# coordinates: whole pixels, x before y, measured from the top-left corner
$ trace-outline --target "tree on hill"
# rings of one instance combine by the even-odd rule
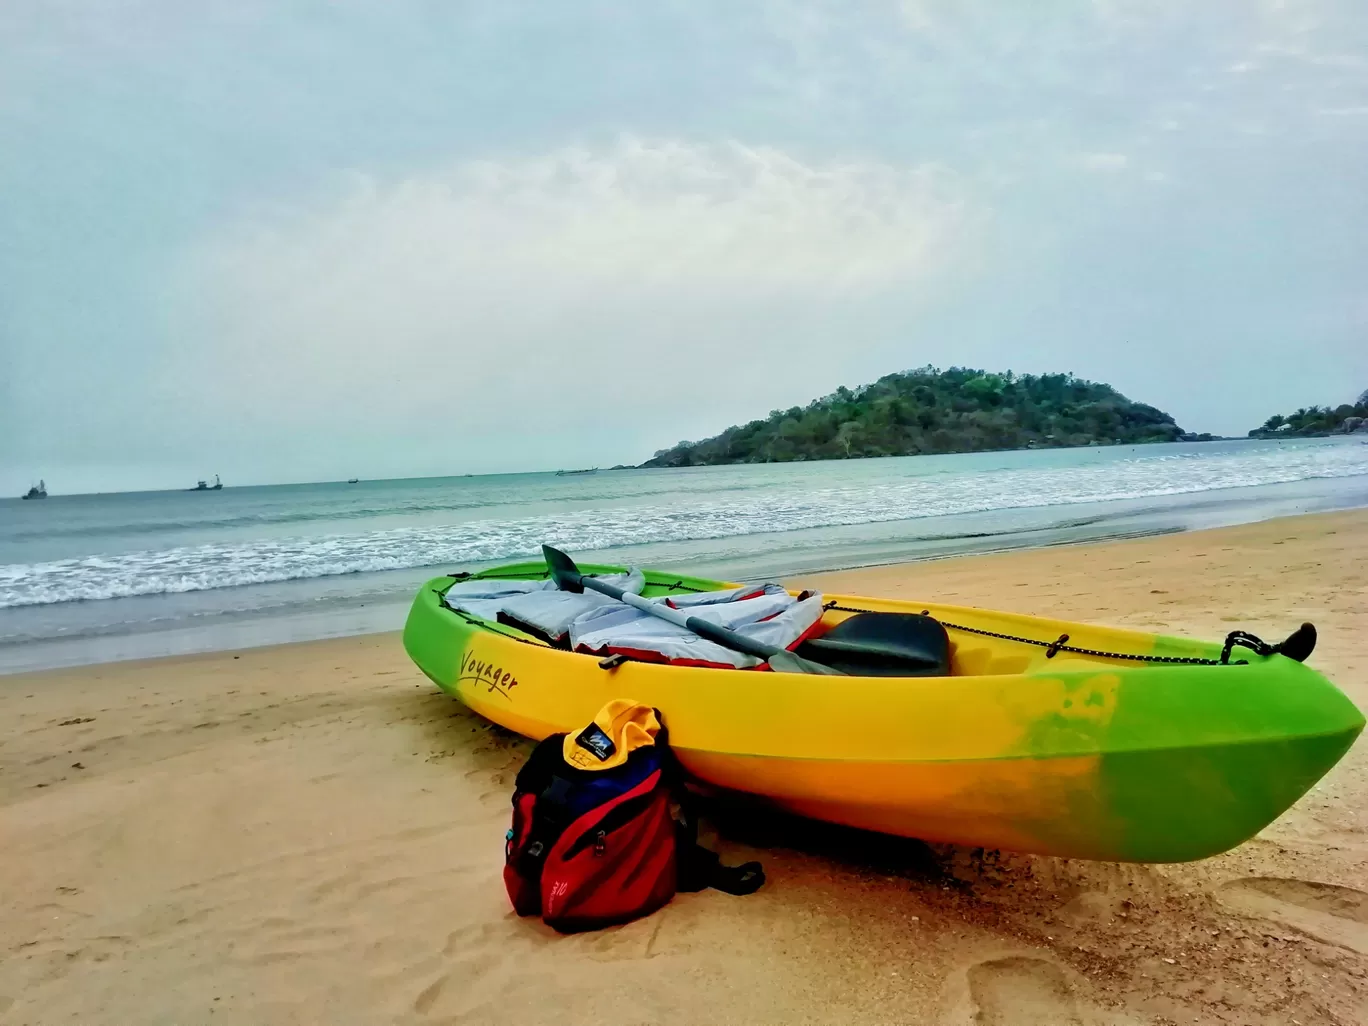
[[[1315,406],[1301,408],[1289,415],[1277,414],[1271,417],[1260,427],[1249,431],[1249,437],[1265,438],[1288,437],[1316,437],[1362,430],[1368,418],[1368,391],[1364,391],[1353,405],[1343,404],[1335,408]]]
[[[1133,402],[1108,385],[1087,381],[1068,374],[1020,375],[957,367],[942,371],[931,366],[886,376],[854,390],[841,385],[834,393],[724,431],[700,442],[684,442],[656,453],[644,466],[662,467],[832,459],[1018,448],[1171,441],[1186,436],[1169,415],[1149,405]]]

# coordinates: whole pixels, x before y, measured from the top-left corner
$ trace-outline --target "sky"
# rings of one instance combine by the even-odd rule
[[[6,0],[0,7],[0,494],[16,493],[43,476],[54,493],[184,486],[217,472],[232,484],[554,469],[641,462],[660,448],[925,363],[1024,372],[1071,371],[1169,411],[1186,430],[1242,435],[1275,412],[1351,401],[1368,383],[1368,7],[1359,0],[1095,0],[1091,2],[576,0],[549,3]]]

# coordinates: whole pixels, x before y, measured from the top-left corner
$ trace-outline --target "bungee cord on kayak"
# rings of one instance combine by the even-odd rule
[[[560,589],[548,558],[433,579],[419,591],[403,634],[408,653],[434,683],[492,721],[535,739],[580,728],[604,704],[626,699],[661,711],[671,724],[673,748],[690,777],[706,788],[747,794],[806,817],[929,841],[1105,861],[1174,862],[1204,858],[1243,843],[1280,816],[1340,760],[1364,726],[1363,716],[1338,688],[1303,661],[1315,646],[1315,629],[1306,624],[1277,645],[1242,630],[1212,642],[980,608],[789,591],[774,585],[741,585],[678,572],[570,562],[560,572],[595,596]]]

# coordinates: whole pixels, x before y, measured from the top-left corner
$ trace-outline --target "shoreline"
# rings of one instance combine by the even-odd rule
[[[1361,743],[1283,818],[1234,851],[1189,865],[1120,865],[924,847],[793,820],[720,823],[704,837],[731,864],[759,858],[770,880],[757,895],[683,894],[654,916],[619,928],[564,938],[510,913],[500,879],[509,794],[530,744],[478,718],[425,680],[389,633],[9,676],[0,683],[0,953],[0,1022],[332,1022],[595,1023],[628,1007],[644,1022],[804,1022],[1139,1026],[1157,1023],[1359,1022],[1368,1003],[1368,859],[1368,747]],[[800,579],[830,591],[920,597],[1212,638],[1239,627],[1276,640],[1308,618],[1322,631],[1312,662],[1361,707],[1368,705],[1368,509],[1092,545],[1054,547],[862,569]]]
[[[1218,527],[1159,529],[1097,539],[1071,539],[1027,545],[938,554],[842,566],[778,576],[786,587],[815,588],[835,584],[842,588],[860,586],[860,581],[885,588],[878,594],[892,596],[887,587],[907,579],[918,570],[945,565],[954,567],[953,578],[962,579],[966,567],[996,573],[1004,564],[991,561],[1013,556],[1026,557],[1060,550],[1101,549],[1132,543],[1171,537],[1197,537],[1232,530],[1269,527],[1275,530],[1301,522],[1313,524],[1320,518],[1361,515],[1368,524],[1368,505],[1320,512],[1296,514]],[[358,630],[260,643],[246,641],[242,644],[88,662],[56,664],[6,671],[0,663],[0,688],[16,678],[140,664],[154,665],[172,660],[238,656],[311,645],[402,636],[402,624],[394,629]],[[915,579],[931,581],[939,575],[916,573]],[[407,614],[411,596],[395,606]]]
[[[358,484],[388,485],[413,481],[545,475],[554,476],[570,476],[627,471],[660,470],[684,470],[720,466],[762,466],[766,464],[740,462],[692,465],[685,467],[652,467],[649,460],[637,465],[621,465],[570,470],[554,469],[460,473],[414,477],[361,477],[357,479],[335,479],[298,481],[254,482],[224,486],[221,490],[284,488],[303,486],[342,486]],[[1220,436],[1204,432],[1188,432],[1192,437],[1180,437],[1143,443],[1104,441],[1073,445],[1027,445],[1014,447],[953,450],[947,452],[850,457],[840,456],[772,462],[816,464],[899,458],[909,455],[943,456],[1021,452],[1063,449],[1114,448],[1137,444],[1160,445],[1279,440],[1338,437],[1346,434],[1331,432],[1295,436],[1255,435]],[[171,486],[120,491],[49,492],[48,498],[80,498],[108,496],[175,494],[201,491],[196,488]],[[0,498],[0,502],[25,501],[18,488],[12,488]]]
[[[576,553],[581,559],[679,568],[704,576],[748,582],[934,561],[964,556],[1106,542],[1262,522],[1285,516],[1368,507],[1368,477],[1322,479],[1180,494],[1162,499],[1132,499],[999,510],[688,542],[666,542],[649,545],[649,553],[620,548]],[[0,609],[0,646],[0,677],[37,670],[218,651],[236,651],[269,645],[400,630],[414,594],[423,581],[455,567],[442,565],[226,588]],[[508,560],[460,567],[473,570]]]

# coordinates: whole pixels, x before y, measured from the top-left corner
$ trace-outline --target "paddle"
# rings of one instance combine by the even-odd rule
[[[842,671],[802,658],[785,649],[755,640],[730,629],[687,614],[664,604],[653,602],[598,579],[582,574],[572,559],[567,554],[543,544],[543,551],[552,579],[561,590],[579,593],[586,588],[622,602],[647,614],[677,625],[730,650],[744,653],[767,661],[773,670],[780,672],[833,675],[844,675]]]

